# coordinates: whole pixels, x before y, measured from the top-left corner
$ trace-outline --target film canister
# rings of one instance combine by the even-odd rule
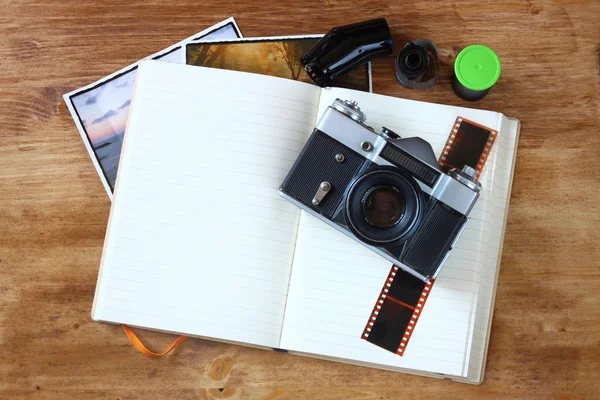
[[[404,87],[412,89],[425,89],[434,85],[438,79],[439,65],[439,57],[437,47],[430,39],[420,38],[407,43],[397,56],[395,62],[396,72],[396,76],[398,80]]]
[[[489,47],[482,45],[472,45],[463,49],[458,55],[455,61],[454,68],[454,76],[452,82],[453,89],[458,96],[467,101],[476,101],[484,98],[491,88],[497,81],[501,72],[501,65],[500,60],[496,53]]]

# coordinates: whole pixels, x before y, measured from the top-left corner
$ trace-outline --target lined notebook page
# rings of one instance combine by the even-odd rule
[[[484,267],[479,277],[476,315],[473,330],[468,377],[470,381],[479,382],[483,381],[483,375],[491,324],[491,318],[498,273],[500,265],[503,238],[506,226],[506,221],[514,172],[517,145],[520,127],[519,120],[504,118],[501,131],[499,133],[496,145],[503,149],[502,154],[496,153],[492,155],[496,158],[487,161],[491,163],[488,178],[493,183],[491,200],[487,205],[487,209],[484,215],[487,228],[481,231],[481,241],[486,243]]]
[[[384,350],[361,339],[362,332],[391,267],[389,263],[348,237],[305,213],[301,217],[281,343],[282,347],[296,351],[402,368],[466,377],[470,360],[469,356],[480,286],[480,277],[487,258],[498,252],[500,238],[496,236],[485,237],[483,232],[487,229],[487,214],[504,215],[506,190],[492,190],[498,185],[505,189],[505,183],[496,183],[494,172],[506,165],[493,165],[497,160],[510,158],[510,144],[502,141],[495,145],[482,176],[483,191],[471,215],[471,220],[440,273],[403,357]],[[503,116],[498,113],[418,102],[336,88],[322,91],[319,114],[337,97],[356,100],[367,116],[367,123],[379,131],[383,124],[404,137],[419,136],[430,142],[437,155],[441,152],[455,119],[459,115],[500,131]]]
[[[300,82],[232,71],[145,61],[140,65],[109,223],[92,317],[98,320],[278,348],[299,218],[299,210],[279,197],[278,188],[314,127],[320,88]]]

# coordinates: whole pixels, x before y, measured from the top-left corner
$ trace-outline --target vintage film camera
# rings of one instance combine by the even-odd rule
[[[481,187],[475,178],[477,171],[466,165],[461,171],[451,170],[446,174],[440,170],[434,153],[429,143],[418,137],[401,139],[397,134],[383,127],[381,134],[365,124],[366,117],[355,102],[337,99],[326,109],[301,153],[282,184],[280,191],[282,197],[358,241],[413,275],[425,281],[435,278],[465,226],[470,212],[478,198]]]

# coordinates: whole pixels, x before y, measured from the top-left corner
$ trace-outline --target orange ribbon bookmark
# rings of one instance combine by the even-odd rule
[[[136,349],[146,356],[154,357],[158,358],[163,356],[169,353],[173,350],[180,344],[184,342],[188,337],[186,336],[180,336],[168,349],[161,353],[157,353],[153,352],[146,347],[139,339],[135,333],[126,325],[122,325],[122,327],[128,337]]]

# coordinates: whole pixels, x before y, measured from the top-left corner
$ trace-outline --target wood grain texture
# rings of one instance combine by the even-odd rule
[[[442,397],[446,399],[561,398],[600,399],[600,70],[600,5],[599,1],[525,0],[431,2],[406,0],[401,2],[367,1],[181,1],[176,4],[154,0],[87,2],[68,0],[0,0],[0,399],[385,399]],[[394,78],[392,57],[374,61],[374,92],[382,94],[500,111],[523,121],[485,379],[479,387],[192,339],[163,359],[144,358],[130,344],[120,327],[91,322],[90,312],[110,203],[60,95],[82,86],[230,16],[235,16],[245,36],[280,35],[326,32],[330,27],[384,15],[391,25],[397,49],[408,40],[423,36],[432,39],[440,49],[442,68],[440,83],[426,92],[403,89]],[[504,66],[499,83],[482,102],[467,105],[452,93],[450,82],[453,60],[461,48],[479,42],[495,48]],[[164,348],[174,337],[140,330],[138,335],[155,349]]]

